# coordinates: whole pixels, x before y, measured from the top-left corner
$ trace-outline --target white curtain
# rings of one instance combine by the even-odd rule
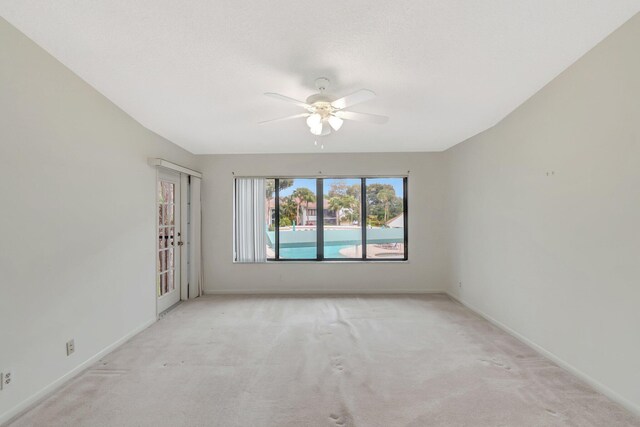
[[[181,213],[180,220],[181,240],[187,244],[182,247],[180,260],[181,264],[180,270],[181,276],[180,280],[181,286],[180,285],[181,300],[189,300],[189,286],[191,271],[190,272],[191,254],[191,241],[192,237],[190,231],[191,223],[192,219],[190,213],[190,183],[189,185],[190,176],[181,172],[180,177],[180,204],[179,208]]]
[[[203,291],[204,285],[203,281],[202,260],[201,220],[201,179],[193,176],[190,176],[190,217],[189,240],[191,255],[189,267],[189,281],[188,286],[190,299],[203,295]]]
[[[266,262],[266,250],[265,197],[265,180],[261,178],[236,178],[235,182],[234,221],[234,258],[236,262],[251,263]]]

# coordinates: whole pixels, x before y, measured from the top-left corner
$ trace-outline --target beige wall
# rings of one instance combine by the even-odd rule
[[[506,326],[572,367],[586,378],[640,413],[640,14],[632,19],[495,127],[446,152],[448,182],[447,186],[448,232],[452,242],[449,260],[450,291],[466,303]]]
[[[155,169],[147,165],[147,157],[162,157],[188,166],[194,162],[194,156],[145,129],[10,25],[0,18],[0,180],[2,237],[0,241],[0,370],[12,369],[14,382],[0,394],[0,423],[47,390],[48,386],[80,368],[96,354],[153,321],[155,314]],[[76,352],[68,358],[65,352],[65,342],[75,338]]]
[[[239,155],[223,155],[199,156],[199,167],[203,174],[203,262],[205,270],[205,288],[208,293],[219,292],[413,292],[443,290],[445,281],[443,259],[444,231],[442,227],[442,153],[406,153],[400,154]],[[232,258],[233,172],[238,176],[311,176],[321,171],[323,176],[404,175],[410,170],[408,186],[409,222],[409,261],[405,263],[302,263],[234,264]]]

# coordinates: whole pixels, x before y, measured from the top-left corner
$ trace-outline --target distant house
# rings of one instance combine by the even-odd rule
[[[385,223],[386,226],[390,228],[403,228],[404,226],[404,214],[402,213],[389,220]]]
[[[316,202],[309,202],[308,206],[303,202],[301,206],[301,224],[297,225],[306,226],[312,226],[317,224],[317,206]],[[324,200],[323,205],[324,207],[323,212],[325,224],[334,225],[338,225],[336,212],[329,209],[327,200]],[[268,219],[269,217],[269,225],[273,225],[275,222],[275,199],[271,199],[268,206],[269,212]]]

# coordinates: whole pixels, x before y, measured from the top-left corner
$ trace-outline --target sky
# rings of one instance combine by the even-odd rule
[[[290,196],[296,188],[303,187],[310,188],[315,194],[316,190],[316,179],[306,179],[300,178],[294,180],[294,185],[279,192],[281,197]],[[389,184],[393,185],[397,197],[403,197],[403,182],[402,178],[367,178],[367,184],[377,183],[384,184]],[[329,190],[331,183],[336,181],[338,179],[325,178],[324,181],[324,193],[327,194]],[[360,183],[360,179],[355,178],[347,178],[343,179],[339,179],[349,185]]]

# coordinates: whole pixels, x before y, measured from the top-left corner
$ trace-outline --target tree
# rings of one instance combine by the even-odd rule
[[[299,187],[292,193],[292,197],[296,200],[298,206],[296,219],[298,220],[295,222],[300,225],[300,209],[303,202],[308,212],[308,204],[311,202],[315,202],[316,200],[315,194],[309,189],[305,187]]]
[[[270,214],[270,201],[273,199],[275,190],[275,179],[266,179],[265,189],[265,193],[267,210],[267,218]],[[281,191],[292,186],[293,184],[293,179],[284,179],[280,178],[279,181],[279,190]]]
[[[333,203],[335,209],[330,207],[330,209],[337,212],[342,209],[349,210],[348,220],[352,223],[360,216],[360,203],[361,185],[358,183],[349,185],[343,180],[337,180],[331,183],[329,192],[327,193],[329,200],[336,198]]]
[[[329,209],[336,212],[338,223],[339,226],[341,218],[339,217],[341,210],[348,210],[349,214],[349,219],[353,224],[354,218],[358,218],[355,213],[355,208],[358,204],[358,202],[353,196],[347,195],[341,196],[334,196],[329,199],[328,203]]]
[[[357,199],[350,195],[347,195],[342,197],[342,202],[344,209],[348,210],[350,223],[351,221],[352,225],[356,217],[358,217],[358,214],[356,214],[356,207],[358,206],[358,202]]]
[[[373,227],[377,227],[381,225],[380,221],[376,215],[368,215],[367,218],[367,224],[373,226]]]
[[[338,196],[332,196],[328,201],[328,206],[330,210],[335,212],[336,214],[336,220],[337,224],[335,225],[340,225],[340,212],[343,207],[342,201],[342,197]]]
[[[393,200],[396,197],[394,189],[390,190],[386,188],[382,188],[377,194],[377,199],[383,204],[384,210],[384,222],[386,225],[389,215],[390,207]]]
[[[374,183],[367,185],[366,201],[367,205],[367,223],[371,225],[381,225],[387,222],[391,218],[395,217],[403,212],[403,198],[396,196],[395,190],[393,186],[389,184]]]
[[[338,196],[342,196],[346,195],[348,190],[348,186],[344,181],[338,180],[331,183],[329,191],[327,195],[329,199],[330,198]]]
[[[352,196],[357,200],[361,199],[360,198],[361,192],[361,185],[359,184],[354,184],[348,188],[346,192],[347,195]]]
[[[280,226],[290,226],[295,219],[298,206],[296,202],[290,197],[283,197],[280,201]]]
[[[368,205],[380,205],[380,201],[378,200],[377,195],[381,190],[386,189],[390,191],[395,195],[395,191],[394,187],[390,184],[371,183],[367,185],[366,192],[366,198]]]
[[[361,192],[361,184],[354,184],[347,189],[347,195],[354,198],[354,202],[352,208],[351,206],[352,212],[352,223],[355,217],[356,218],[360,219]]]

